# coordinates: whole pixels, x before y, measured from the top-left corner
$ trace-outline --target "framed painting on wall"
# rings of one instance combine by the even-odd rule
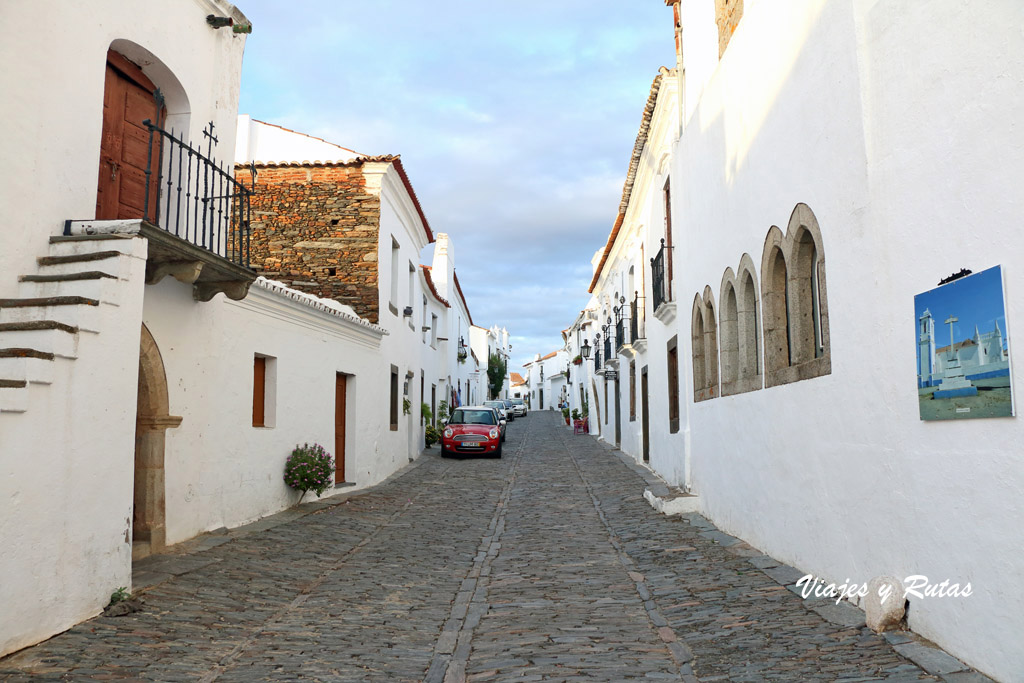
[[[926,421],[1014,416],[1011,381],[1009,335],[1006,317],[1002,266],[996,266],[961,278],[915,296],[915,309],[917,328],[917,372],[920,418]]]

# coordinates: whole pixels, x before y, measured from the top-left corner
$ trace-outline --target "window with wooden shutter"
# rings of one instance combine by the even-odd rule
[[[254,356],[253,407],[252,425],[255,427],[265,427],[266,387],[266,358],[261,356]]]
[[[391,365],[390,392],[390,431],[398,431],[398,417],[399,413],[398,408],[399,393],[398,380],[398,370],[397,366]]]
[[[670,433],[677,433],[680,428],[679,383],[677,344],[677,337],[673,337],[668,343],[667,350],[667,364]]]

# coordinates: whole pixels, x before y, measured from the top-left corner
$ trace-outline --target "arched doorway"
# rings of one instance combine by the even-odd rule
[[[163,550],[166,545],[165,508],[165,475],[164,466],[165,444],[165,429],[180,425],[182,418],[170,415],[166,376],[163,361],[155,340],[144,323],[141,330],[134,465],[134,478],[132,552],[133,559],[138,559]]]

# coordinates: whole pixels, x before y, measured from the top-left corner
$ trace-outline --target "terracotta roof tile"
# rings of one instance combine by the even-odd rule
[[[439,295],[432,280],[431,271],[431,267],[426,265],[421,264],[421,268],[423,271],[428,287],[434,298],[448,308],[451,308],[450,303]]]
[[[588,289],[588,293],[592,293],[595,288],[622,224],[628,207],[640,160],[648,139],[652,117],[655,110],[663,76],[669,71],[663,67],[653,81],[647,102],[644,109],[641,123],[634,146],[628,169],[617,216],[605,246],[600,263],[595,271],[592,281]]]

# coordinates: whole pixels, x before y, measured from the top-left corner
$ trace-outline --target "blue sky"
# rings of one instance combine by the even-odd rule
[[[950,325],[943,322],[951,315],[959,319],[953,326],[953,341],[959,342],[974,336],[975,325],[982,334],[992,332],[997,321],[1005,336],[1007,331],[1004,306],[1001,267],[996,266],[915,296],[915,325],[925,309],[929,310],[935,322],[936,349],[950,344]]]
[[[506,326],[513,335],[513,370],[535,354],[561,347],[560,333],[587,302],[593,252],[603,245],[614,221],[629,160],[649,88],[660,66],[675,66],[671,10],[660,0],[523,0],[513,3],[473,3],[463,0],[300,1],[237,0],[255,28],[246,45],[239,112],[326,139],[365,154],[399,153],[434,232],[448,232],[454,243],[457,271],[476,324]]]

